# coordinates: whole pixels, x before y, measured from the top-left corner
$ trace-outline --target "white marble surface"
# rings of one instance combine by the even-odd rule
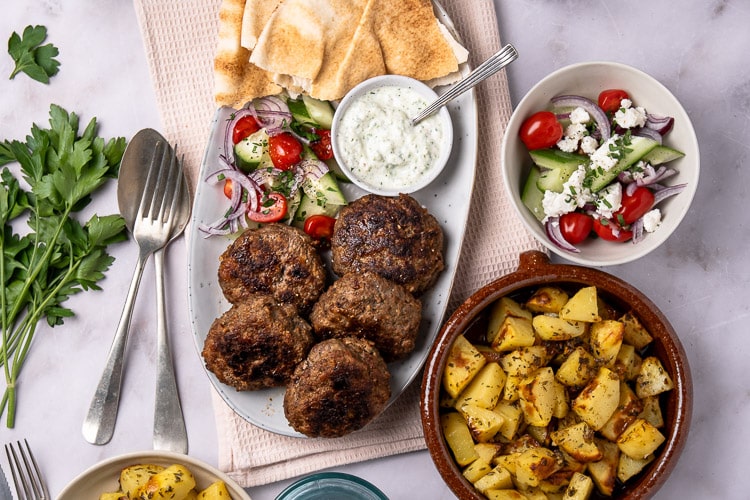
[[[739,0],[714,0],[609,2],[605,1],[495,0],[503,40],[514,43],[521,57],[507,70],[514,103],[541,77],[566,64],[589,60],[611,60],[631,64],[653,75],[673,91],[690,114],[701,145],[702,177],[693,208],[671,240],[661,249],[641,261],[606,269],[644,291],[666,314],[681,337],[691,363],[695,393],[692,430],[680,463],[656,498],[745,498],[746,492],[735,484],[744,475],[750,401],[745,370],[750,343],[746,340],[750,267],[746,259],[750,245],[747,217],[742,208],[750,183],[748,137],[750,130],[749,30],[750,4]],[[107,446],[93,446],[82,440],[80,426],[108,350],[135,263],[136,247],[125,243],[112,249],[117,259],[100,291],[75,297],[70,301],[78,316],[57,329],[41,328],[21,379],[17,426],[13,430],[0,425],[0,443],[26,437],[31,441],[55,495],[81,470],[109,456],[151,447],[154,367],[154,302],[152,266],[146,269],[134,319],[120,416],[114,438]],[[140,128],[161,126],[132,4],[123,1],[41,0],[34,2],[5,2],[0,20],[0,40],[30,24],[47,25],[51,39],[60,49],[61,72],[46,87],[21,75],[9,82],[12,64],[4,49],[0,51],[0,138],[23,138],[33,122],[46,123],[49,103],[57,103],[87,119],[99,117],[102,135],[131,137]],[[183,403],[186,410],[191,456],[216,464],[215,429],[209,399],[209,387],[193,342],[186,313],[185,246],[180,239],[168,252],[169,313]],[[370,480],[392,498],[451,498],[425,451],[339,468]],[[114,183],[94,206],[100,214],[117,211]],[[249,490],[255,500],[273,499],[289,481]]]

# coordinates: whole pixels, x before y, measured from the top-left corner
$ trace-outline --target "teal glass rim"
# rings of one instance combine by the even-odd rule
[[[359,477],[344,473],[336,472],[323,472],[304,477],[289,486],[280,493],[275,500],[288,500],[325,499],[331,498],[353,500],[390,500],[384,493],[371,483]]]

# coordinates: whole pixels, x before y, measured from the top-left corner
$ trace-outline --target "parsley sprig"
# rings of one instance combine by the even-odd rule
[[[28,25],[24,30],[21,37],[15,31],[8,41],[8,52],[15,62],[15,66],[10,76],[12,80],[18,73],[23,72],[33,79],[42,83],[49,83],[49,79],[59,71],[60,62],[55,59],[59,54],[59,49],[50,43],[42,45],[47,36],[47,28],[39,25],[35,26]]]
[[[62,325],[65,319],[75,314],[63,304],[68,297],[85,290],[100,290],[98,283],[114,260],[106,251],[108,245],[126,238],[124,221],[120,215],[93,216],[83,225],[73,216],[89,204],[94,193],[109,179],[117,176],[125,145],[124,137],[106,141],[97,135],[97,121],[93,118],[80,136],[78,116],[52,104],[48,130],[33,125],[25,143],[17,140],[0,142],[0,166],[18,161],[22,178],[29,187],[27,192],[7,166],[0,173],[0,281],[0,325],[2,329],[0,360],[5,375],[6,387],[0,403],[0,416],[8,409],[6,426],[14,427],[18,377],[33,340],[37,325],[44,317],[50,326]],[[24,216],[29,233],[20,236],[13,231],[19,227],[17,218]]]

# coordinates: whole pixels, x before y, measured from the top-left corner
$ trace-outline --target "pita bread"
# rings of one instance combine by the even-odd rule
[[[240,45],[250,51],[253,50],[264,27],[282,0],[247,0],[245,4],[242,22]]]
[[[255,97],[277,93],[283,88],[293,95],[304,93],[316,98],[328,100],[340,99],[355,85],[368,78],[386,73],[401,74],[434,84],[451,83],[459,78],[458,65],[466,60],[467,52],[436,19],[431,0],[223,0],[219,47],[216,60],[217,102],[235,101],[244,103]],[[233,84],[238,87],[233,91],[228,90]],[[241,3],[241,15],[236,14]]]
[[[268,73],[249,63],[250,51],[240,46],[241,28],[245,5],[245,0],[223,0],[220,9],[220,19],[217,51],[214,61],[214,93],[216,103],[221,106],[242,107],[246,102],[254,97],[266,95],[273,95],[281,92],[282,88],[274,83]]]

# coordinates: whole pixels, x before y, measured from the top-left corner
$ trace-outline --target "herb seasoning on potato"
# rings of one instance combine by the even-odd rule
[[[494,303],[481,341],[460,334],[451,348],[442,377],[443,391],[441,399],[443,435],[465,478],[489,499],[512,498],[546,498],[587,499],[596,491],[603,496],[612,496],[618,483],[625,483],[651,462],[665,439],[659,395],[673,389],[672,379],[658,358],[643,353],[653,339],[633,313],[620,314],[598,296],[596,287],[582,287],[572,293],[554,285],[539,288],[526,300],[504,296]]]

